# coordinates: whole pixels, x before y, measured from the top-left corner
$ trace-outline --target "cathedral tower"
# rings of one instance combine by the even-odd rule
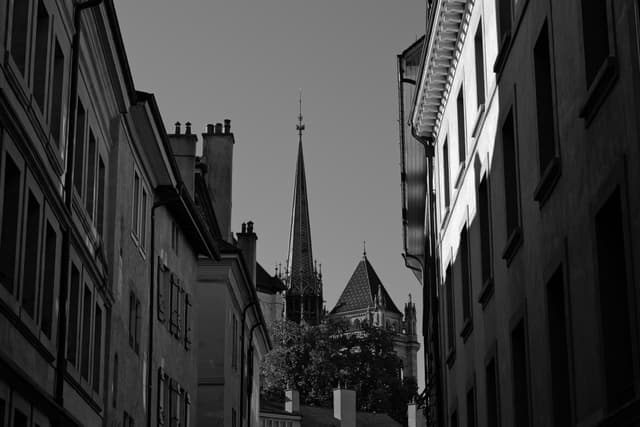
[[[283,278],[287,288],[286,295],[286,319],[297,322],[303,321],[314,325],[320,323],[323,308],[322,275],[316,268],[312,253],[308,200],[302,145],[302,135],[305,128],[301,111],[301,94],[299,103],[300,109],[296,128],[299,136],[297,164],[295,178],[288,257]]]

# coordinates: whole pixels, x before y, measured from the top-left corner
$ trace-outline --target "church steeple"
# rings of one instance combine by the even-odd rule
[[[300,91],[298,122],[296,126],[298,133],[298,151],[293,198],[287,267],[285,275],[285,281],[287,286],[286,299],[286,317],[290,320],[297,322],[304,321],[311,324],[319,323],[322,311],[322,283],[320,274],[315,268],[312,250],[308,200],[302,142],[302,137],[305,127],[301,110],[301,102],[302,94]]]

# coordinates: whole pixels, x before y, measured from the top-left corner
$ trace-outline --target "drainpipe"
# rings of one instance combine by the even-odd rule
[[[439,274],[438,273],[436,246],[437,234],[435,221],[436,207],[434,198],[433,169],[433,159],[435,152],[435,140],[431,137],[425,137],[417,135],[415,128],[411,125],[411,130],[412,136],[424,146],[427,159],[428,178],[429,212],[428,230],[427,234],[429,239],[429,253],[427,257],[427,267],[425,276],[429,283],[428,288],[429,295],[428,302],[430,305],[430,314],[433,324],[431,333],[435,356],[434,361],[435,382],[436,408],[438,421],[443,419],[443,399],[441,379],[439,329],[439,306],[436,298]]]
[[[249,335],[249,347],[251,348],[252,343],[253,339],[253,332],[255,328],[265,324],[261,321],[252,326],[250,330]],[[251,427],[251,399],[248,399],[247,406],[247,417],[248,427]],[[250,361],[251,364],[254,361]]]
[[[241,325],[242,329],[241,338],[241,361],[240,368],[241,372],[240,391],[240,409],[239,413],[241,418],[239,423],[242,424],[242,418],[244,403],[244,355],[245,327],[246,315],[247,311],[250,307],[255,305],[257,301],[253,298],[243,309]]]
[[[151,209],[150,234],[151,232],[150,243],[150,256],[149,297],[149,329],[148,352],[148,358],[147,362],[148,366],[147,397],[147,426],[152,427],[152,421],[151,398],[152,397],[153,359],[154,304],[155,292],[154,280],[155,274],[155,210],[158,208],[180,199],[183,186],[179,185],[177,189],[177,195],[163,200],[156,200]]]
[[[67,297],[67,280],[69,268],[71,245],[72,210],[74,149],[75,137],[75,124],[77,104],[80,46],[80,39],[82,27],[82,12],[91,8],[99,6],[104,0],[88,0],[82,3],[76,3],[74,9],[74,32],[71,48],[72,52],[68,115],[67,144],[64,203],[69,219],[69,223],[63,236],[61,260],[61,275],[59,297],[59,304],[57,350],[57,360],[55,384],[55,401],[63,407],[64,396],[64,376],[66,372],[66,357],[65,350],[67,337],[66,332],[67,317],[66,313]]]

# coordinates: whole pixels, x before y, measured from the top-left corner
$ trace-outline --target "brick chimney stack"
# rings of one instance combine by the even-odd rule
[[[241,251],[249,269],[251,278],[255,287],[256,283],[256,246],[257,236],[253,229],[253,222],[250,221],[242,224],[242,231],[237,234],[237,246]]]
[[[185,122],[185,132],[182,134],[180,122],[176,122],[174,133],[168,135],[175,160],[178,165],[182,179],[190,195],[194,197],[195,164],[196,166],[196,147],[197,139],[196,135],[191,134],[191,122]]]
[[[206,181],[214,207],[215,212],[222,236],[224,240],[231,242],[232,181],[233,165],[233,147],[235,143],[234,135],[231,131],[231,125],[229,120],[225,120],[224,132],[222,123],[218,123],[214,126],[210,124],[206,126],[206,131],[203,135],[203,161],[207,167]]]
[[[333,391],[333,400],[334,418],[340,420],[340,427],[356,427],[356,394],[354,390],[347,390],[339,387]]]

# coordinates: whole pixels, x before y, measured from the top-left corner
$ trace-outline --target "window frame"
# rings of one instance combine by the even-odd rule
[[[39,321],[38,319],[40,341],[53,353],[56,346],[56,340],[58,328],[58,321],[59,305],[58,298],[60,286],[61,253],[62,245],[62,232],[58,221],[51,209],[49,205],[45,203],[43,219],[43,233],[44,243],[42,246],[42,258],[46,258],[46,237],[47,225],[51,226],[56,234],[56,245],[55,258],[53,262],[54,272],[54,277],[50,279],[47,278],[45,265],[43,263],[42,275],[40,285]],[[47,337],[42,329],[42,322],[44,301],[42,289],[44,289],[46,280],[50,280],[54,283],[52,288],[53,301],[51,325],[51,338]]]
[[[509,341],[511,373],[511,401],[513,409],[514,425],[520,425],[517,421],[516,405],[517,393],[515,380],[516,378],[514,362],[514,331],[521,325],[522,328],[524,349],[525,377],[526,405],[526,411],[528,426],[532,426],[532,409],[531,368],[528,319],[526,308],[526,301],[516,311],[510,320],[509,325]]]

